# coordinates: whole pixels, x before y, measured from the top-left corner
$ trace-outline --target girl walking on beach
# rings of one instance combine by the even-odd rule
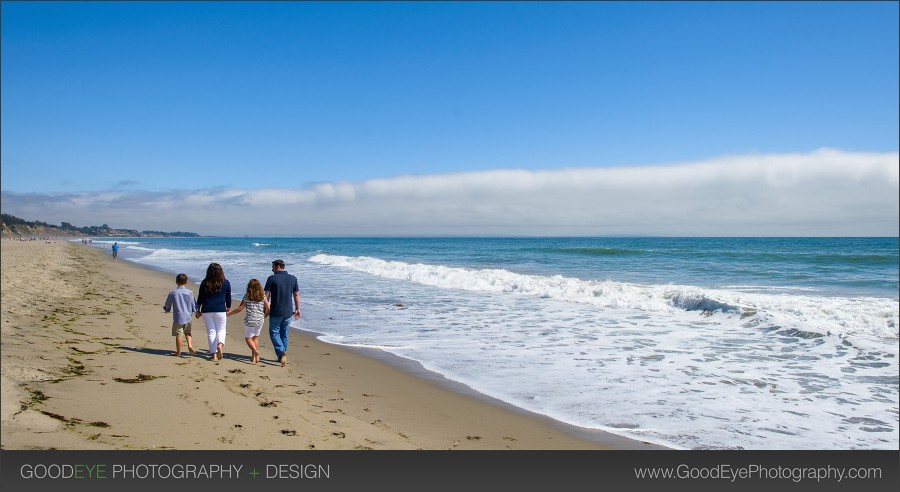
[[[231,289],[230,282],[225,278],[223,268],[217,263],[211,263],[207,269],[206,276],[201,283],[198,296],[196,318],[202,317],[207,329],[211,361],[221,360],[223,356],[223,350],[226,338],[226,322],[227,314],[231,307]]]
[[[246,307],[246,311],[244,323],[244,334],[246,343],[252,352],[251,361],[255,364],[259,362],[259,344],[258,339],[266,316],[268,316],[270,307],[269,303],[264,294],[262,286],[257,279],[251,279],[248,283],[245,294],[239,306],[234,310],[227,313],[227,317],[238,313]]]

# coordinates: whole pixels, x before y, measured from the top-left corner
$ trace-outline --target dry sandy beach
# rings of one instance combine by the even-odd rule
[[[242,314],[229,318],[228,341],[223,362],[208,361],[204,322],[193,320],[195,356],[172,357],[171,316],[161,309],[167,293],[175,286],[173,276],[122,261],[114,262],[106,252],[74,242],[2,241],[2,449],[416,449],[651,449],[656,447],[599,432],[589,432],[455,389],[452,385],[385,360],[315,340],[313,336],[292,331],[288,367],[282,368],[275,360],[266,329],[260,338],[262,364],[253,365],[243,338]],[[196,278],[188,284],[196,293]]]

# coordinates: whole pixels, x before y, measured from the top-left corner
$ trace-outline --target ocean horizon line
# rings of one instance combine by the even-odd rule
[[[782,236],[733,236],[729,235],[715,236],[648,235],[525,235],[379,235],[280,235],[258,234],[254,235],[244,234],[232,235],[222,234],[214,235],[199,235],[192,238],[197,239],[204,238],[233,239],[250,238],[295,239],[431,239],[551,239],[559,238],[564,239],[710,239],[885,239],[896,238],[900,241],[900,236],[885,236],[881,235],[871,236],[866,235],[854,236],[840,235],[830,236],[814,235]],[[122,236],[120,238],[137,239],[170,239],[162,237]],[[99,237],[105,239],[115,239],[120,237],[92,236],[84,237]],[[171,238],[175,239],[186,239],[184,238]]]

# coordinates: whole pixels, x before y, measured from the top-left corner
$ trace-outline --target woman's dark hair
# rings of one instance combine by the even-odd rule
[[[217,263],[211,263],[207,269],[206,276],[202,283],[206,286],[207,292],[212,293],[219,292],[224,282],[225,278],[223,268]]]

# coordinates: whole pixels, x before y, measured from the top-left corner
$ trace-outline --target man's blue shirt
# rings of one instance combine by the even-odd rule
[[[270,317],[287,317],[294,314],[293,292],[299,292],[299,287],[297,278],[283,270],[276,272],[267,279],[264,289],[264,291],[271,293],[270,306]]]

